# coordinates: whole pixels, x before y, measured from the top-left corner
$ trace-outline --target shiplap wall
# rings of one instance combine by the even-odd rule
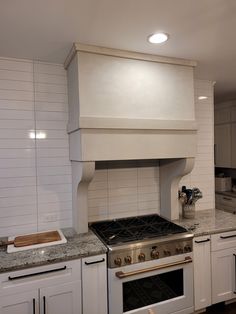
[[[68,116],[67,84],[66,73],[61,65],[50,64],[23,60],[0,58],[0,236],[10,235],[72,225],[71,183],[71,170],[69,158],[68,141],[66,130]],[[40,134],[47,134],[45,139],[30,138],[30,134]]]
[[[94,178],[89,187],[89,220],[91,221],[145,214],[156,213],[160,213],[159,178],[159,168],[157,164],[157,167],[135,167],[128,169],[109,169],[96,170]],[[213,87],[212,82],[201,80],[195,80],[195,108],[196,120],[198,125],[197,146],[197,154],[193,171],[181,180],[180,186],[185,185],[189,188],[198,187],[203,193],[203,198],[196,203],[196,210],[210,209],[215,207],[214,192],[214,154],[213,150],[214,140],[214,110]],[[209,98],[202,100],[198,99],[199,96],[206,96]]]

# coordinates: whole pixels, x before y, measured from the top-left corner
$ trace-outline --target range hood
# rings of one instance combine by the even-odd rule
[[[88,186],[93,177],[95,169],[95,161],[118,160],[160,159],[161,191],[161,214],[172,220],[177,219],[179,215],[178,194],[178,184],[181,178],[192,170],[196,151],[196,132],[193,70],[196,65],[194,61],[165,57],[81,44],[74,44],[72,49],[65,62],[68,78],[69,116],[68,129],[70,145],[70,158],[72,162],[73,210],[74,227],[79,233],[86,232],[88,227],[88,215],[87,202]]]

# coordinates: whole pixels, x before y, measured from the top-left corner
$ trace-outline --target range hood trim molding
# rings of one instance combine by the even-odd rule
[[[118,118],[108,117],[110,118],[104,117],[81,117],[80,116],[77,127],[68,125],[68,133],[74,132],[80,129],[121,129],[154,130],[174,130],[178,131],[183,130],[188,130],[197,131],[197,124],[195,120],[172,120],[150,119]]]
[[[155,55],[151,54],[137,52],[125,50],[116,49],[93,45],[89,45],[80,43],[74,43],[64,63],[64,68],[67,69],[74,57],[77,52],[85,52],[117,57],[124,58],[154,62],[170,64],[177,65],[182,65],[186,66],[195,67],[197,66],[197,62],[192,60],[162,56]]]

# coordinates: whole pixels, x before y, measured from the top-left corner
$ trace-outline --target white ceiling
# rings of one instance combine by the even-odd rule
[[[36,59],[59,63],[63,62],[73,42],[80,42],[155,54],[192,59],[198,61],[198,66],[196,70],[196,77],[203,79],[208,79],[216,81],[216,95],[218,100],[225,98],[236,98],[236,43],[235,39],[236,25],[236,0],[230,0],[36,0],[0,0],[0,56]],[[170,34],[170,39],[167,43],[158,46],[149,44],[146,40],[147,36],[157,31],[163,31]]]

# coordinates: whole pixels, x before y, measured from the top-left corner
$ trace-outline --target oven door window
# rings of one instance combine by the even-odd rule
[[[183,269],[177,269],[179,270],[172,271],[165,273],[157,275],[126,282],[123,283],[123,312],[125,312],[136,309],[146,306],[164,301],[181,296],[182,296],[184,292],[183,279]]]

